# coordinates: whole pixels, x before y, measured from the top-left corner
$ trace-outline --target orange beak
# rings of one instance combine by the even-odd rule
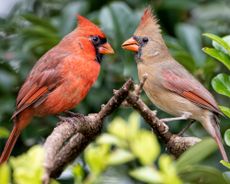
[[[113,49],[109,43],[105,43],[99,47],[98,50],[100,54],[114,54],[114,50]]]
[[[131,37],[131,38],[127,40],[122,44],[122,48],[128,50],[136,52],[138,52],[139,48],[139,44],[138,43],[135,39]]]

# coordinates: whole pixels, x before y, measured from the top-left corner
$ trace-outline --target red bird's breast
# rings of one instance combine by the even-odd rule
[[[94,59],[90,58],[87,61],[87,58],[82,59],[81,57],[70,56],[64,60],[57,68],[60,78],[59,76],[60,83],[56,89],[49,93],[47,99],[37,108],[35,108],[35,115],[39,116],[43,116],[51,114],[57,114],[73,108],[84,99],[90,89],[96,80],[99,74],[100,68],[100,64],[95,61]]]

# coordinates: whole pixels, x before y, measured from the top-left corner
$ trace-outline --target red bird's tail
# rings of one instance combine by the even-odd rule
[[[16,125],[18,124],[15,124],[11,133],[7,141],[3,151],[0,158],[0,164],[1,164],[8,160],[9,157],[16,142],[19,136],[21,131],[20,130],[18,126]]]
[[[0,158],[0,165],[6,161],[7,161],[17,140],[22,130],[28,125],[31,120],[33,116],[33,114],[31,110],[29,109],[27,109],[14,116],[14,125],[13,130],[12,130],[8,139],[5,146]]]

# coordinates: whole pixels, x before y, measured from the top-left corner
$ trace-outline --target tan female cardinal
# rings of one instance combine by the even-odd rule
[[[190,118],[199,121],[215,140],[217,143],[224,160],[228,160],[226,153],[223,146],[218,123],[219,124],[218,115],[222,114],[218,107],[218,106],[212,95],[205,89],[203,85],[199,82],[181,65],[173,59],[168,50],[161,35],[159,26],[156,19],[152,13],[151,8],[147,8],[142,17],[140,23],[133,36],[122,44],[123,49],[134,51],[137,64],[139,79],[141,79],[144,74],[147,74],[147,79],[144,85],[144,90],[152,102],[162,110],[177,117],[178,118],[169,118],[164,120],[166,121],[184,119]]]
[[[12,117],[14,121],[14,127],[8,139],[0,159],[0,164],[7,160],[17,139],[21,132],[30,122],[33,116],[44,116],[52,114],[58,114],[74,107],[86,96],[89,90],[96,80],[100,70],[100,63],[104,54],[110,54],[115,53],[107,41],[104,33],[94,24],[82,16],[78,16],[78,27],[73,31],[62,39],[59,44],[50,50],[43,56],[38,61],[33,68],[20,90],[17,99],[17,107]]]

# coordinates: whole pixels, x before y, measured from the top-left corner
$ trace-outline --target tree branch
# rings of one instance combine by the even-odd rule
[[[44,145],[45,153],[45,162],[44,160],[45,173],[43,177],[43,183],[48,184],[51,178],[55,178],[59,176],[64,169],[66,165],[73,161],[85,148],[88,144],[92,142],[100,133],[102,128],[104,118],[111,114],[115,110],[122,104],[125,102],[126,106],[131,107],[138,111],[145,121],[151,127],[158,137],[162,139],[166,145],[167,149],[174,155],[177,157],[182,153],[188,148],[196,143],[200,141],[200,139],[193,137],[182,137],[176,134],[172,134],[169,130],[168,126],[158,118],[156,117],[156,113],[148,108],[148,106],[141,100],[140,96],[144,83],[148,76],[143,76],[143,79],[139,85],[134,85],[134,82],[130,79],[118,90],[114,91],[114,96],[108,101],[106,105],[102,105],[101,109],[98,113],[94,114],[90,114],[87,116],[80,115],[73,117],[63,118],[63,122],[58,123],[58,125],[47,139]]]
[[[64,119],[67,121],[59,123],[59,126],[56,127],[51,134],[46,140],[44,145],[45,153],[45,162],[44,160],[45,173],[43,177],[43,184],[49,183],[51,177],[54,178],[58,177],[61,173],[66,165],[74,160],[85,148],[88,144],[94,140],[96,136],[100,133],[102,126],[104,118],[110,114],[116,109],[117,109],[127,96],[130,90],[133,85],[133,82],[130,78],[116,93],[108,102],[107,104],[102,106],[101,110],[96,114],[90,114],[87,116],[74,117]]]

